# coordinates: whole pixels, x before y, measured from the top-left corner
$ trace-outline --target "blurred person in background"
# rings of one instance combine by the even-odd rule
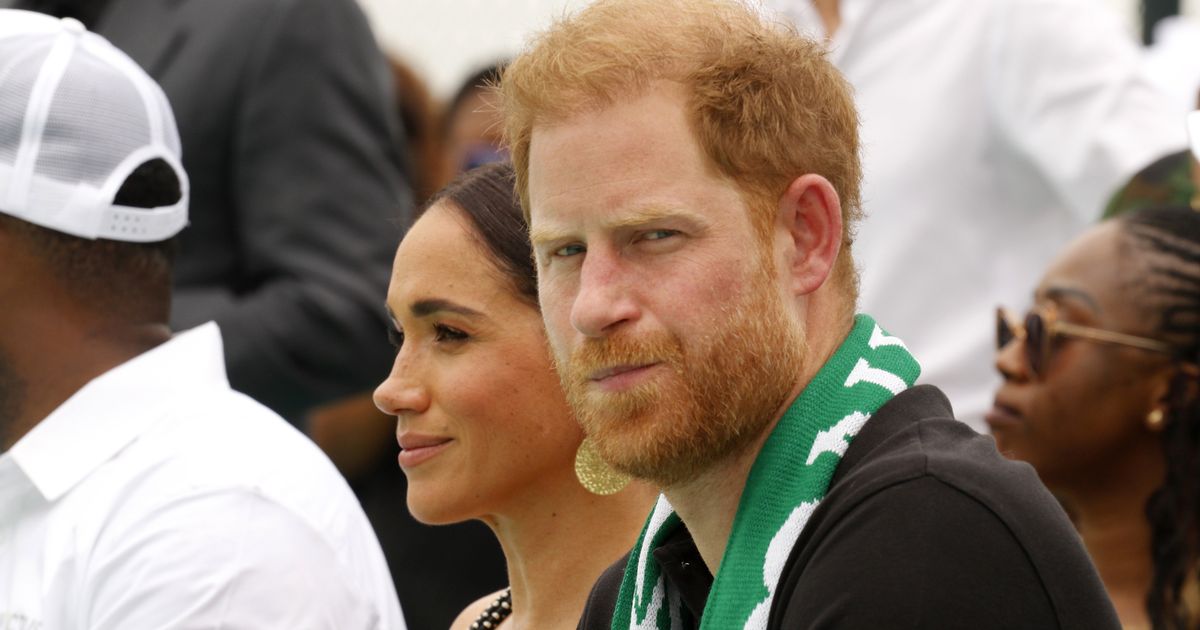
[[[0,508],[0,627],[69,630],[157,628],[404,629],[404,623],[383,555],[366,518],[346,483],[319,449],[272,411],[231,389],[225,373],[221,330],[212,322],[172,337],[168,323],[173,240],[188,222],[188,179],[181,165],[180,140],[166,97],[134,61],[73,19],[58,20],[38,13],[0,9],[0,303]]]
[[[397,350],[393,372],[374,392],[377,405],[398,419],[399,463],[408,478],[407,502],[414,516],[425,523],[444,524],[478,518],[492,528],[507,556],[509,588],[468,607],[452,625],[452,629],[511,627],[549,629],[576,628],[589,588],[604,568],[630,548],[653,501],[653,491],[637,483],[621,490],[620,480],[595,486],[581,431],[571,414],[553,368],[537,303],[536,279],[525,222],[515,196],[511,165],[499,162],[466,173],[437,195],[403,240],[397,252],[387,303],[394,327],[390,333]],[[583,480],[609,495],[598,496],[580,484]]]
[[[888,323],[893,333],[905,339],[924,367],[923,379],[944,389],[960,418],[981,430],[996,376],[987,368],[991,344],[986,334],[995,303],[1019,300],[1058,247],[1099,217],[1106,201],[1140,169],[1185,145],[1185,135],[1168,100],[1143,77],[1140,50],[1108,6],[1094,0],[1006,0],[902,2],[879,0],[769,0],[766,5],[778,9],[807,33],[827,40],[831,60],[850,79],[861,115],[864,171],[863,206],[867,216],[857,232],[858,262],[862,270],[862,308]]]
[[[1106,218],[1136,209],[1166,205],[1184,205],[1200,211],[1200,149],[1196,148],[1200,142],[1200,94],[1192,103],[1198,110],[1192,112],[1188,119],[1188,128],[1193,148],[1171,154],[1158,160],[1135,175],[1132,179],[1110,202],[1105,212]]]
[[[412,160],[412,178],[414,195],[418,206],[422,205],[458,173],[450,169],[446,159],[446,139],[443,132],[443,113],[439,104],[432,96],[425,82],[412,67],[395,56],[388,58],[397,92],[396,109]]]
[[[1145,61],[1147,75],[1164,93],[1168,95],[1179,110],[1187,111],[1192,108],[1196,94],[1200,89],[1200,19],[1194,16],[1174,15],[1157,20],[1153,28],[1153,40],[1146,50]]]
[[[392,570],[392,578],[401,600],[409,630],[445,630],[468,604],[506,584],[505,559],[494,535],[482,522],[472,521],[434,527],[413,519],[403,499],[407,492],[407,479],[397,465],[396,420],[377,409],[369,393],[317,408],[309,416],[309,435],[325,450],[351,484],[375,530]],[[397,109],[412,160],[413,188],[421,205],[453,176],[445,159],[439,108],[420,76],[400,59],[392,58],[390,62],[397,87]]]
[[[987,420],[1000,450],[1011,458],[1028,461],[1069,510],[1126,629],[1183,630],[1200,627],[1200,486],[1200,213],[1185,206],[1142,209],[1095,226],[1068,246],[1048,268],[1034,294],[1035,306],[1022,319],[1002,311],[997,321],[998,347],[995,365],[1004,379]]]
[[[190,230],[184,233],[175,270],[171,325],[177,331],[215,320],[222,328],[231,384],[298,424],[312,406],[369,389],[389,364],[388,352],[376,340],[385,323],[375,304],[387,285],[390,257],[411,215],[412,197],[404,178],[389,69],[358,4],[353,0],[0,0],[5,4],[78,19],[125,51],[161,84],[176,111],[193,192]]]
[[[476,71],[464,80],[446,108],[443,124],[449,170],[453,173],[462,173],[482,165],[507,159],[507,150],[502,143],[502,116],[492,89],[500,80],[504,62],[499,62]]]

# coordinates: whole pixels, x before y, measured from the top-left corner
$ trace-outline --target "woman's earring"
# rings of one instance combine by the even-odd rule
[[[574,466],[576,475],[583,487],[594,494],[605,496],[621,491],[630,483],[631,477],[617,471],[601,458],[590,437],[585,437],[578,448]]]
[[[1157,430],[1162,427],[1164,420],[1164,412],[1160,409],[1156,408],[1149,413],[1146,418],[1146,424],[1149,429],[1153,430]]]

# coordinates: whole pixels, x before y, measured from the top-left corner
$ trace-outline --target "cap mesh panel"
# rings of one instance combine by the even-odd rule
[[[128,155],[149,142],[149,124],[139,92],[127,79],[93,57],[83,54],[72,60],[52,100],[35,171],[38,175],[65,182],[80,182],[99,188]],[[34,195],[41,198],[39,202],[51,202],[44,194],[55,194],[35,184]]]
[[[44,37],[36,38],[18,36],[0,41],[0,164],[10,167],[14,164],[20,143],[25,114],[37,75],[50,50]]]

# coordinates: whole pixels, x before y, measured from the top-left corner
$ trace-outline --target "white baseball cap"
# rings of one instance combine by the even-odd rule
[[[188,181],[180,161],[180,142],[172,111],[162,90],[131,58],[72,18],[60,19],[28,11],[0,9],[0,212],[46,228],[83,238],[141,242],[162,241],[178,233],[187,223]],[[114,197],[135,168],[155,159],[164,160],[175,172],[180,184],[181,198],[173,205],[148,209],[114,205]]]

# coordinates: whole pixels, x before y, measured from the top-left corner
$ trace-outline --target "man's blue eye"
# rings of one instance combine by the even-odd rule
[[[678,234],[678,232],[674,230],[654,230],[646,233],[642,236],[646,240],[661,240]]]
[[[559,257],[568,257],[580,254],[586,251],[583,245],[577,244],[571,244],[573,245],[568,245],[555,250],[554,256]]]

